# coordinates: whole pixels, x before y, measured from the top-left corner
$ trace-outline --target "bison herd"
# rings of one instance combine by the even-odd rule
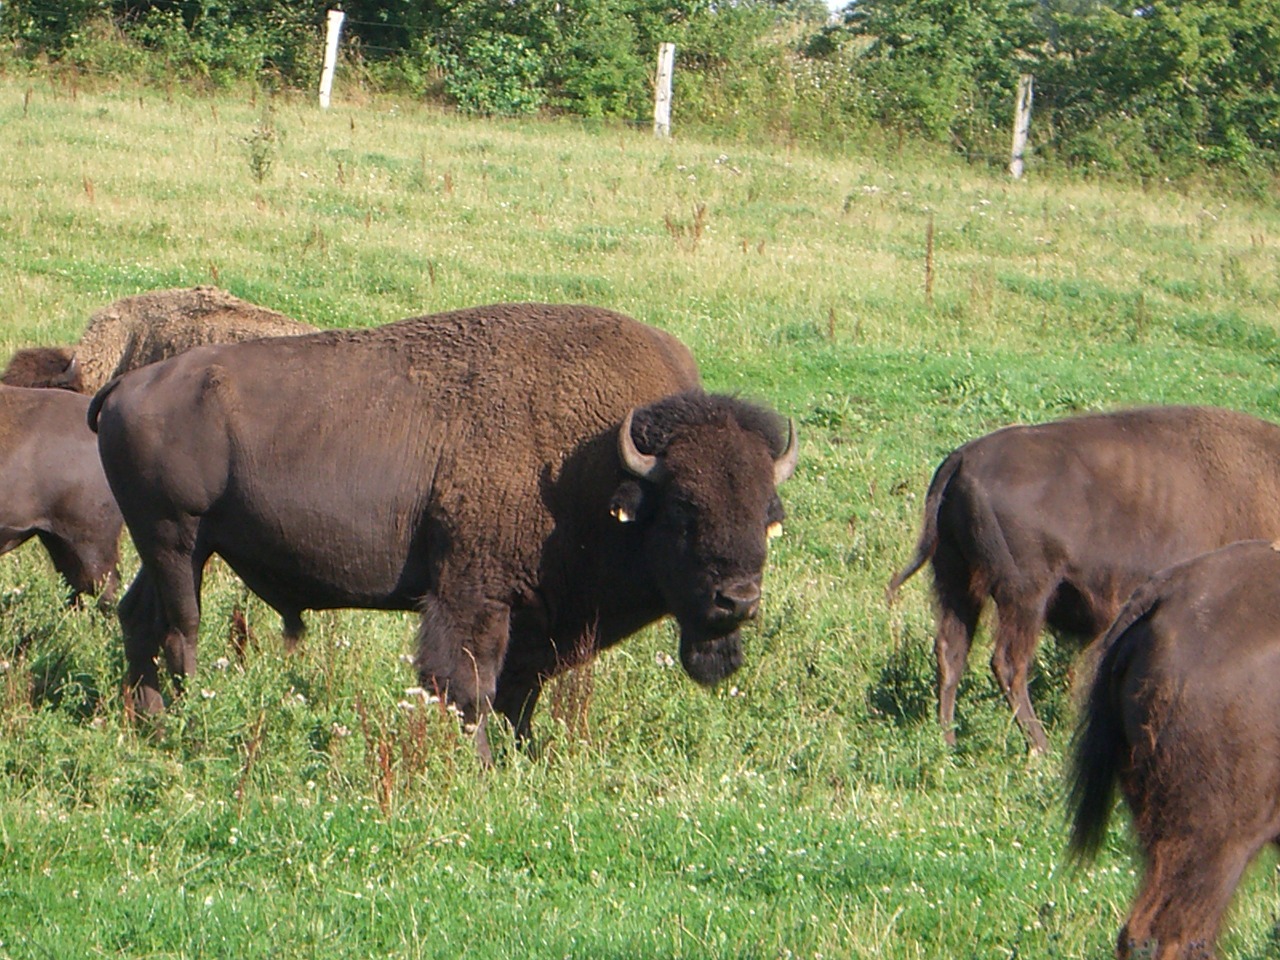
[[[282,618],[287,643],[303,633],[302,611],[342,607],[418,611],[416,667],[420,683],[457,706],[487,764],[486,716],[496,710],[525,742],[541,688],[550,677],[667,615],[678,623],[680,663],[697,683],[716,684],[741,665],[740,627],[758,613],[768,541],[784,521],[778,490],[798,466],[795,424],[764,407],[703,390],[693,356],[672,336],[605,308],[506,303],[414,318],[371,329],[318,331],[208,287],[132,296],[96,314],[76,346],[20,349],[0,378],[0,553],[38,536],[72,592],[114,602],[118,532],[126,524],[142,565],[118,606],[126,659],[125,702],[131,713],[162,712],[161,655],[177,695],[194,674],[203,567],[215,552]],[[1280,667],[1280,426],[1237,413],[1202,407],[1160,407],[1090,415],[1034,426],[1012,426],[966,443],[943,460],[929,486],[917,549],[887,593],[930,564],[935,598],[938,718],[952,743],[956,694],[981,612],[989,601],[997,610],[992,670],[1033,750],[1049,745],[1027,691],[1034,650],[1044,627],[1081,638],[1096,655],[1071,763],[1072,855],[1085,858],[1102,843],[1117,784],[1129,804],[1146,863],[1142,884],[1116,952],[1163,958],[1211,955],[1223,913],[1244,868],[1265,842],[1280,842],[1280,716],[1266,694]]]

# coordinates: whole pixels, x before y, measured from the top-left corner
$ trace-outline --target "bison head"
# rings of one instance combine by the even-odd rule
[[[794,472],[798,451],[793,423],[784,424],[775,414],[733,398],[701,394],[681,394],[629,413],[619,431],[618,452],[624,469],[636,479],[624,482],[614,494],[611,509],[616,520],[640,524],[646,564],[666,606],[680,624],[680,659],[687,673],[700,684],[714,684],[741,666],[740,626],[758,613],[768,538],[780,532],[784,511],[775,489]]]
[[[83,382],[80,367],[71,350],[65,347],[35,347],[16,350],[5,369],[0,375],[0,382],[7,385],[34,388],[54,388],[83,392]]]

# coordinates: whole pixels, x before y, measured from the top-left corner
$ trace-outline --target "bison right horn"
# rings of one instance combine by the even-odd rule
[[[666,467],[657,455],[641,453],[635,445],[631,431],[634,409],[629,410],[621,425],[618,438],[618,450],[620,458],[627,471],[639,478],[649,480],[656,483],[662,481],[666,475]]]
[[[798,463],[798,441],[794,418],[788,418],[788,439],[786,448],[774,461],[774,482],[777,487],[791,477]]]

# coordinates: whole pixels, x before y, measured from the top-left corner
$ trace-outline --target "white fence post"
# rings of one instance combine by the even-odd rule
[[[326,35],[323,65],[319,91],[319,102],[322,109],[329,109],[332,86],[336,63],[341,27],[345,17],[344,12],[337,10],[328,10],[326,20]]]
[[[1018,88],[1015,105],[1015,114],[1009,174],[1016,180],[1023,175],[1024,163],[1023,158],[1028,137],[1033,95],[1033,77],[1027,73],[1019,77]]]
[[[675,43],[661,43],[659,47],[657,73],[655,88],[654,121],[654,135],[660,137],[670,137],[670,119],[675,48]]]

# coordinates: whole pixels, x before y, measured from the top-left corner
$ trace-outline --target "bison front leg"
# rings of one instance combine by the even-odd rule
[[[484,766],[492,766],[492,755],[485,730],[485,722],[493,707],[498,675],[508,643],[510,610],[508,605],[491,600],[449,601],[438,595],[424,600],[415,665],[423,688],[437,691],[458,709],[466,726],[473,727],[477,752]]]

